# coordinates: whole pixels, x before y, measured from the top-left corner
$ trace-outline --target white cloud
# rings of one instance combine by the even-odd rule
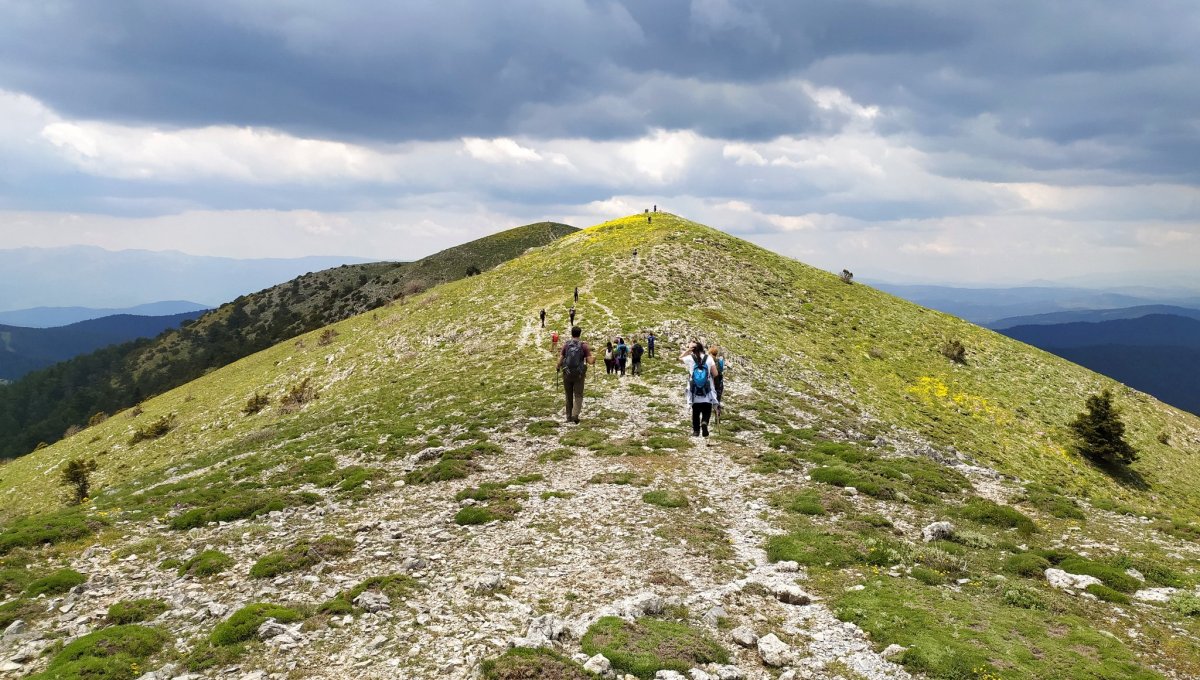
[[[656,130],[649,136],[623,145],[619,151],[621,158],[632,164],[634,168],[646,177],[660,183],[664,183],[678,178],[687,168],[692,159],[692,152],[700,141],[700,137],[692,131],[676,131]]]
[[[514,161],[519,163],[543,160],[543,156],[533,149],[521,146],[513,140],[508,138],[487,139],[477,138],[465,138],[462,140],[466,151],[471,157],[490,163],[497,163]]]

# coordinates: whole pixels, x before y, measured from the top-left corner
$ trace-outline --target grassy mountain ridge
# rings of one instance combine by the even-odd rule
[[[227,607],[240,607],[259,592],[236,574],[279,573],[271,588],[288,606],[355,608],[333,594],[395,574],[409,578],[396,621],[360,618],[332,627],[315,614],[313,645],[281,655],[259,642],[251,666],[272,670],[289,658],[316,677],[351,672],[355,651],[378,633],[394,666],[368,667],[368,676],[466,677],[539,613],[586,618],[619,598],[652,586],[682,603],[658,616],[718,638],[739,666],[763,673],[758,656],[729,642],[733,624],[776,632],[830,679],[853,660],[881,670],[879,677],[1186,677],[1200,669],[1196,619],[1163,605],[1121,605],[1062,592],[1039,579],[1043,562],[1104,575],[1120,594],[1138,587],[1113,572],[1122,556],[1151,582],[1185,590],[1196,585],[1200,420],[1047,353],[777,255],[707,227],[663,213],[650,225],[636,215],[577,232],[494,268],[336,323],[329,344],[316,331],[249,356],[54,445],[0,467],[1,546],[15,544],[31,522],[18,515],[55,512],[55,470],[68,458],[95,457],[95,496],[84,516],[112,524],[99,539],[119,553],[145,545],[146,564],[110,566],[73,537],[47,552],[84,570],[142,570],[147,590],[169,595],[189,582],[146,566],[215,546],[229,555],[230,573],[204,586]],[[559,392],[537,311],[543,307],[561,330],[573,287],[580,286],[579,321],[590,341],[652,329],[664,339],[644,378],[609,379],[593,369],[582,426],[561,425]],[[672,358],[691,336],[724,346],[731,364],[722,430],[710,447],[689,440],[682,426],[682,380]],[[1066,427],[1089,393],[1112,387],[1141,456],[1130,479],[1115,480],[1071,454]],[[831,652],[794,631],[841,619],[868,642],[868,652]],[[325,558],[334,570],[274,570],[326,533],[359,542]],[[801,614],[756,579],[809,589],[819,602]],[[920,528],[935,519],[952,519],[960,539],[923,543]],[[211,627],[170,622],[172,633],[200,654]],[[497,568],[512,576],[497,597],[480,596],[476,582]],[[949,361],[939,348],[953,338],[967,346],[966,363]],[[877,653],[893,643],[908,648],[890,663]],[[700,619],[718,601],[728,621]],[[787,559],[799,562],[799,574],[772,566]],[[247,415],[256,394],[269,402]]]
[[[342,266],[304,275],[220,306],[178,330],[169,331],[149,342],[134,342],[64,362],[0,389],[0,458],[16,457],[31,450],[40,442],[54,442],[71,426],[82,426],[97,412],[114,412],[200,376],[206,372],[300,334],[379,306],[434,285],[466,276],[469,270],[485,270],[576,229],[567,225],[545,222],[511,229],[442,251],[412,263],[372,263]]]

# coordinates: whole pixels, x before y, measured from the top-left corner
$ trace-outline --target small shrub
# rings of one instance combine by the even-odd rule
[[[1196,617],[1200,617],[1200,596],[1190,593],[1177,593],[1169,602],[1170,607],[1183,616]]]
[[[327,328],[322,331],[318,339],[317,344],[319,346],[329,346],[339,334],[335,329]]]
[[[223,572],[234,564],[234,559],[222,552],[210,549],[199,553],[180,565],[177,573],[181,576],[205,577]]]
[[[533,649],[517,647],[507,651],[498,658],[486,660],[481,665],[482,677],[486,680],[589,680],[596,677],[586,671],[577,663],[552,650],[544,649]]]
[[[45,577],[35,580],[28,585],[25,591],[26,596],[33,598],[43,594],[50,595],[62,594],[87,581],[87,577],[80,573],[65,567]]]
[[[657,490],[644,493],[642,497],[644,502],[666,508],[680,508],[689,506],[689,501],[686,495],[681,492],[664,490]]]
[[[141,675],[135,670],[147,659],[159,651],[168,642],[169,636],[162,631],[139,625],[119,625],[101,629],[83,636],[64,646],[51,660],[45,672],[33,677],[48,680],[86,678],[90,680],[121,680]]]
[[[955,363],[962,364],[966,364],[966,348],[960,340],[956,339],[950,339],[943,343],[940,348],[941,354]]]
[[[164,601],[156,599],[137,599],[135,600],[123,600],[110,605],[107,611],[107,619],[109,623],[120,625],[135,623],[151,620],[166,611],[169,607]]]
[[[846,269],[843,269],[839,275],[839,279],[846,284],[852,284],[853,280],[853,273]]]
[[[981,523],[1006,528],[1016,528],[1022,535],[1027,535],[1037,532],[1037,527],[1033,520],[1011,507],[998,504],[988,499],[973,496],[963,507],[961,512],[963,516]]]
[[[363,581],[341,596],[347,601],[351,602],[364,592],[369,590],[386,594],[392,601],[404,599],[413,591],[423,587],[416,579],[404,574],[392,574],[383,576],[372,577]]]
[[[779,505],[787,511],[812,516],[827,514],[820,495],[814,491],[803,491],[798,493],[784,494],[779,499]]]
[[[283,550],[270,553],[262,557],[252,567],[248,575],[254,578],[269,578],[280,574],[308,568],[330,558],[342,556],[352,551],[355,545],[353,541],[328,535],[324,535],[314,541],[303,539]]]
[[[1097,597],[1098,599],[1119,604],[1130,604],[1131,598],[1127,595],[1107,586],[1100,584],[1091,584],[1086,587],[1085,591]]]
[[[539,455],[538,463],[551,462],[560,462],[576,455],[573,450],[564,447],[545,452]]]
[[[280,401],[281,406],[285,411],[292,412],[297,410],[304,404],[314,400],[317,396],[317,391],[310,385],[311,379],[307,377],[297,383],[291,384]]]
[[[1085,411],[1076,416],[1069,426],[1076,439],[1075,449],[1081,455],[1099,464],[1121,466],[1127,465],[1137,460],[1137,452],[1125,439],[1125,426],[1120,417],[1120,412],[1113,404],[1113,397],[1110,391],[1105,388],[1100,394],[1089,396],[1086,402]]]
[[[633,472],[622,471],[624,472],[617,472],[599,473],[590,478],[588,483],[593,484],[633,485],[643,485]]]
[[[65,430],[62,436],[63,440],[69,438],[82,431],[83,428],[78,425],[72,424]]]
[[[99,411],[91,416],[88,421],[88,427],[92,427],[100,424],[106,421],[109,417],[107,413],[103,411]]]
[[[1034,553],[1021,553],[1008,557],[1004,564],[1004,570],[1010,573],[1033,578],[1042,576],[1046,569],[1050,568],[1051,562],[1044,557]]]
[[[946,580],[945,576],[939,572],[924,566],[919,565],[913,567],[911,573],[912,577],[921,582],[927,585],[936,586],[944,584]]]
[[[915,559],[925,566],[948,575],[961,576],[966,574],[967,570],[966,560],[962,556],[956,555],[937,545],[925,545],[916,550]]]
[[[1038,591],[1028,587],[1017,584],[1008,587],[1003,591],[1002,599],[1007,605],[1025,609],[1036,610],[1045,610],[1046,606],[1045,602]]]
[[[90,487],[90,476],[98,467],[96,461],[92,459],[85,460],[76,458],[69,461],[62,467],[59,477],[61,483],[69,489],[69,502],[74,505],[80,504],[89,497]]]
[[[590,626],[581,641],[582,650],[589,655],[602,654],[609,659],[614,670],[634,675],[645,680],[653,679],[659,670],[673,670],[679,673],[687,673],[690,668],[710,663],[729,664],[729,653],[705,633],[684,623],[645,618],[630,622],[614,617],[603,617]]]
[[[1054,493],[1039,490],[1027,491],[1027,500],[1033,506],[1058,518],[1084,520],[1086,515],[1074,500]]]
[[[243,415],[252,415],[261,411],[270,404],[270,398],[267,394],[262,394],[256,391],[248,400],[242,410]]]
[[[253,638],[259,626],[269,618],[285,624],[300,621],[303,617],[298,611],[278,605],[263,603],[254,603],[241,608],[227,619],[216,626],[210,635],[210,641],[213,645],[220,646],[230,645],[249,640]]]
[[[104,524],[102,520],[86,516],[78,506],[53,512],[25,517],[14,521],[0,533],[0,555],[4,555],[16,548],[58,543],[78,539],[93,533]]]
[[[495,521],[508,521],[514,518],[515,514],[520,511],[521,506],[513,500],[506,502],[493,502],[486,505],[472,505],[461,508],[456,514],[454,518],[455,523],[461,525],[480,525]]]
[[[969,548],[978,549],[987,549],[995,547],[996,543],[992,538],[986,534],[976,531],[968,529],[956,529],[949,540],[953,542]]]

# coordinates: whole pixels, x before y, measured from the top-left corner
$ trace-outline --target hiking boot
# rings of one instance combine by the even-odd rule
[[[702,435],[705,439],[709,436],[709,430],[707,425],[703,425],[702,428]]]

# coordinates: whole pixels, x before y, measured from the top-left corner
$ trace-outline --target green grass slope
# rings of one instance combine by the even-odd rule
[[[468,276],[469,271],[483,271],[577,230],[567,224],[544,222],[514,228],[456,246],[411,263],[372,263],[342,266],[297,277],[291,281],[241,297],[207,313],[178,330],[170,330],[151,340],[129,343],[79,357],[34,374],[10,386],[0,387],[0,458],[11,458],[28,452],[41,442],[55,442],[70,426],[82,426],[97,412],[114,412],[199,377],[209,371],[293,337],[383,305],[438,284]]]
[[[168,534],[154,545],[199,549],[275,510],[333,502],[351,514],[363,498],[389,504],[394,519],[419,510],[489,531],[559,531],[522,520],[533,489],[600,461],[621,461],[627,469],[590,475],[569,493],[546,490],[542,503],[630,491],[636,504],[651,482],[689,501],[654,509],[666,546],[685,545],[701,578],[717,583],[750,569],[739,528],[698,512],[728,485],[771,506],[744,518],[780,532],[763,546],[767,558],[799,561],[838,616],[862,626],[878,649],[894,642],[909,648],[903,665],[932,677],[1182,677],[1200,670],[1197,619],[1164,607],[1118,608],[1109,602],[1136,588],[1122,570],[1135,565],[1149,582],[1191,588],[1197,581],[1200,498],[1200,420],[1075,365],[987,330],[839,278],[673,215],[659,214],[652,225],[635,215],[569,235],[476,276],[453,281],[330,326],[336,335],[315,331],[256,353],[0,468],[0,553],[35,561],[27,546],[53,542],[52,558],[66,561],[95,539],[122,549],[144,527]],[[573,287],[580,287],[578,322],[589,340],[656,330],[662,355],[638,381],[590,378],[584,424],[566,429],[547,343],[550,328],[564,329]],[[692,336],[725,347],[731,367],[723,428],[712,448],[692,447],[682,426],[674,354]],[[1127,475],[1116,479],[1073,455],[1065,425],[1081,408],[1087,395],[1112,387],[1141,458]],[[98,461],[91,504],[63,512],[55,471],[78,456]],[[1052,562],[1102,576],[1101,600],[1067,596],[1033,579]],[[949,517],[965,531],[954,541],[920,544],[920,525]],[[967,459],[1011,478],[967,477],[929,459]],[[288,558],[311,545],[279,543],[267,558],[302,573],[311,563]],[[949,361],[939,348],[953,338],[967,346],[966,363]],[[573,598],[546,595],[539,607],[577,607]],[[1026,483],[1011,505],[989,500]],[[346,527],[365,518],[323,519]],[[536,321],[541,308],[549,311],[546,331]],[[470,518],[453,512],[470,499]]]

